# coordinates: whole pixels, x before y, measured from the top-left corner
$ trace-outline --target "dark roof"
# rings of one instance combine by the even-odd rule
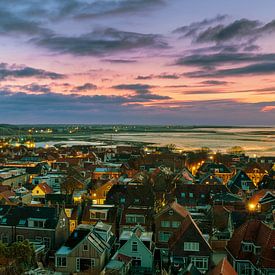
[[[86,228],[76,228],[69,237],[64,245],[72,249],[82,241],[91,231],[90,229]]]
[[[0,216],[2,216],[2,219],[0,221],[0,225],[5,226],[26,226],[28,225],[27,220],[32,218],[35,219],[41,219],[45,220],[45,224],[44,227],[50,229],[55,229],[57,225],[58,219],[58,213],[57,209],[50,207],[23,206],[11,206],[1,205],[0,208]]]
[[[218,173],[231,173],[230,169],[228,167],[221,163],[205,163],[200,167],[199,171],[203,172],[204,173],[210,172],[213,173],[217,172]]]
[[[52,194],[47,194],[45,195],[45,199],[46,203],[63,205],[64,203],[67,204],[71,204],[72,202],[72,195],[61,194],[55,193],[50,193]]]

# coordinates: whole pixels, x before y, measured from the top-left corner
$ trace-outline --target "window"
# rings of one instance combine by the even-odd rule
[[[43,244],[44,244],[46,249],[49,249],[50,247],[50,238],[48,237],[44,237],[43,240]]]
[[[16,239],[18,243],[19,242],[22,242],[24,240],[24,236],[22,235],[17,235]]]
[[[83,251],[88,251],[88,246],[89,245],[85,244],[83,246]]]
[[[66,257],[57,257],[56,262],[57,267],[66,267],[67,265],[67,261]]]
[[[8,240],[8,236],[6,235],[2,235],[2,243],[8,243],[9,241]]]
[[[42,237],[40,236],[36,236],[35,239],[35,241],[42,242]]]
[[[120,203],[125,203],[125,198],[120,198]]]
[[[169,239],[172,234],[171,232],[166,232],[160,231],[159,234],[159,241],[162,242],[168,242]]]
[[[76,258],[76,271],[79,272],[80,270],[80,258]]]
[[[192,257],[191,259],[191,263],[197,268],[200,270],[208,270],[208,258],[204,257]]]
[[[33,226],[39,228],[43,228],[44,226],[44,221],[36,220],[33,221]]]
[[[54,182],[57,183],[59,183],[59,179],[57,178],[55,178]]]
[[[171,217],[174,213],[174,212],[171,208],[171,211],[170,209],[168,213]]]
[[[138,243],[134,241],[132,243],[132,252],[137,252],[138,250]]]
[[[242,243],[242,251],[245,252],[252,252],[253,250],[252,243]]]
[[[205,198],[205,194],[201,194],[201,198]]]
[[[192,198],[194,197],[194,194],[193,193],[189,193],[189,197]]]
[[[181,198],[185,198],[185,192],[182,192],[181,194]]]
[[[161,221],[161,227],[167,228],[168,227],[169,229],[170,225],[170,221]]]
[[[253,271],[253,269],[249,263],[242,263],[241,265],[240,263],[239,273],[237,274],[244,275],[250,275],[255,273],[252,273]]]
[[[91,266],[93,269],[96,265],[96,260],[93,258],[91,258]]]
[[[199,243],[197,242],[184,242],[184,251],[199,251]]]
[[[91,219],[104,220],[108,219],[107,218],[107,212],[97,211],[91,211],[90,216]]]
[[[259,255],[261,252],[261,246],[258,246],[254,245],[254,249],[253,252],[255,255]]]
[[[126,223],[141,223],[141,224],[145,223],[145,217],[143,215],[139,215],[129,214],[130,215],[126,215]]]
[[[181,222],[179,221],[173,221],[172,224],[172,228],[178,228],[180,226]]]

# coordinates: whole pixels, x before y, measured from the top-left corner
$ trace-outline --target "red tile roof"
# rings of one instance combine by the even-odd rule
[[[54,192],[53,191],[52,188],[48,185],[46,184],[48,183],[42,182],[37,185],[45,194],[49,194]]]
[[[275,229],[273,229],[264,223],[258,220],[250,220],[245,223],[235,230],[233,235],[227,246],[228,251],[233,255],[235,259],[249,260],[255,265],[260,267],[271,268],[275,268],[275,249],[274,251],[275,243]],[[259,255],[256,255],[252,252],[242,252],[242,242],[249,242],[261,247],[261,251]]]
[[[231,265],[227,260],[226,258],[223,258],[214,269],[207,273],[207,275],[238,275],[237,273]]]

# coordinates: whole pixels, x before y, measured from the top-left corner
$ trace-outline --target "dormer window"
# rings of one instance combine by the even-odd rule
[[[174,212],[173,210],[169,210],[168,214],[171,216],[175,213]]]
[[[261,252],[261,246],[256,246],[255,244],[253,248],[253,252],[255,255],[259,255]]]
[[[253,244],[252,243],[244,242],[242,244],[242,251],[245,252],[252,252],[253,250]]]
[[[90,217],[91,219],[102,220],[106,220],[107,218],[107,211],[94,211],[94,210],[90,212]]]
[[[32,218],[28,220],[28,225],[29,227],[44,228],[45,226],[46,219],[40,219]]]

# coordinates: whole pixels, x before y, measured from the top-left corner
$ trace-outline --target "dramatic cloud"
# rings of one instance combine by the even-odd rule
[[[229,69],[211,70],[196,71],[187,73],[186,72],[186,76],[191,77],[199,78],[226,77],[235,76],[256,75],[267,75],[274,74],[275,72],[275,63],[271,63],[267,62],[266,63],[262,63],[249,65],[241,67]]]
[[[73,90],[73,92],[83,92],[92,90],[96,90],[97,88],[98,87],[94,84],[90,83],[86,83],[80,86],[76,86]]]
[[[168,96],[164,96],[152,93],[149,89],[153,88],[153,86],[145,84],[121,84],[112,87],[113,89],[122,90],[134,91],[135,95],[129,97],[132,98],[134,100],[140,101],[141,100],[147,101],[156,100],[168,100],[172,98]]]
[[[0,80],[4,80],[8,78],[30,78],[28,77],[55,79],[61,79],[65,77],[63,74],[59,74],[54,72],[51,72],[40,69],[38,69],[22,65],[23,66],[17,65],[9,65],[5,63],[0,63]]]
[[[42,36],[39,38],[33,40],[37,45],[48,48],[50,50],[58,53],[78,55],[83,56],[91,55],[98,56],[118,52],[146,48],[152,48],[164,49],[168,47],[168,45],[164,40],[162,36],[154,34],[145,34],[133,32],[128,32],[122,31],[112,28],[107,28],[105,29],[98,29],[90,33],[79,36],[72,36],[50,35]]]
[[[210,27],[206,30],[199,33],[196,38],[196,42],[224,42],[228,40],[236,39],[251,38],[257,38],[264,35],[271,33],[275,31],[275,21],[272,21],[264,25],[260,22],[255,20],[241,19],[242,20],[237,20],[232,23],[225,25],[220,24],[213,27]]]
[[[27,17],[21,18],[15,14],[4,8],[0,10],[0,33],[8,35],[15,34],[35,35],[38,34],[48,34],[50,31],[42,26],[41,23],[33,20],[29,20]]]
[[[82,19],[89,18],[93,18],[98,16],[107,15],[118,15],[128,13],[135,13],[153,8],[157,6],[164,5],[165,1],[163,0],[120,0],[116,1],[100,0],[95,0],[88,3],[79,1],[75,1],[74,4],[64,2],[66,3],[61,10],[61,13],[66,14],[72,14],[74,17]]]
[[[275,62],[275,53],[267,54],[242,53],[214,53],[216,54],[192,55],[191,55],[181,58],[178,59],[175,64],[178,65],[183,65],[203,67],[213,67],[219,65],[229,64],[233,64],[257,62]]]
[[[198,31],[203,29],[207,26],[211,25],[215,23],[221,22],[228,18],[228,16],[226,15],[217,15],[216,17],[208,19],[205,19],[201,21],[192,23],[191,24],[186,26],[180,27],[174,30],[173,33],[178,33],[182,35],[182,37],[187,37],[196,35]]]

